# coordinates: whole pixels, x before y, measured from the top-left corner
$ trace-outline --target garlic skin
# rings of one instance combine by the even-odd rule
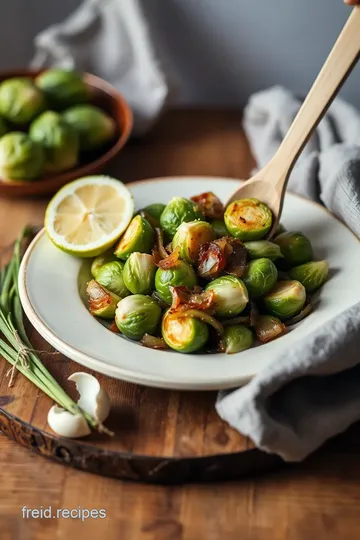
[[[61,407],[55,405],[50,408],[48,413],[47,420],[49,426],[55,433],[63,437],[72,438],[80,438],[89,435],[91,431],[89,426],[84,418],[81,414],[72,414]]]
[[[74,382],[79,393],[79,398],[76,404],[84,411],[94,417],[97,422],[101,424],[106,419],[109,414],[111,406],[110,400],[108,395],[94,376],[84,372],[75,372],[67,379]],[[49,427],[57,434],[63,437],[72,438],[78,438],[86,436],[90,434],[91,430],[84,417],[80,414],[72,414],[58,405],[55,405],[50,408],[47,419]]]

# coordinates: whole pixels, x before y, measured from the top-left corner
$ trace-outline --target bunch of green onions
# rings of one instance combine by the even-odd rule
[[[13,366],[10,370],[11,376],[9,387],[11,386],[16,369],[59,405],[72,414],[82,414],[91,428],[96,428],[100,430],[106,430],[96,419],[81,409],[66,393],[48,371],[33,348],[25,329],[23,314],[19,297],[18,284],[18,277],[22,253],[23,242],[30,239],[33,235],[33,230],[28,227],[23,230],[20,236],[15,242],[10,262],[0,271],[0,354]]]

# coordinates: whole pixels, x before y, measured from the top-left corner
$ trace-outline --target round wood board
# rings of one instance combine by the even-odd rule
[[[214,407],[216,392],[182,392],[161,390],[143,387],[95,374],[111,398],[112,408],[105,425],[116,433],[113,438],[96,432],[85,439],[72,440],[59,437],[53,434],[47,424],[47,413],[53,402],[18,372],[13,388],[8,387],[9,379],[6,375],[10,366],[3,358],[0,362],[1,379],[0,388],[0,430],[7,436],[30,450],[43,456],[73,467],[106,476],[137,481],[160,483],[177,483],[228,480],[265,471],[281,463],[279,458],[262,452],[255,448],[249,439],[242,436],[219,418]],[[51,372],[69,394],[76,398],[75,385],[66,379],[72,372],[85,370],[61,355],[48,354],[44,351],[53,352],[50,347],[33,329],[29,327],[29,335],[35,349],[42,351],[41,358]]]

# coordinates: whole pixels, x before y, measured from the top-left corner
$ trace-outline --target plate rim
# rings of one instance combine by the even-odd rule
[[[212,382],[195,383],[196,387],[187,382],[169,382],[161,376],[151,375],[137,376],[135,372],[120,366],[113,366],[91,356],[74,347],[55,334],[39,316],[32,305],[27,288],[27,269],[30,258],[37,244],[46,233],[43,227],[29,245],[21,261],[18,280],[20,300],[24,310],[30,322],[38,332],[50,345],[70,359],[85,367],[119,380],[125,381],[144,386],[160,388],[171,390],[204,391],[210,391],[234,388],[247,384],[257,373],[246,376],[232,377],[230,385],[229,376],[220,379],[216,384]],[[203,181],[207,179],[219,180],[242,181],[235,178],[228,177],[191,175],[173,175],[175,176],[152,178],[126,183],[125,185],[131,189],[131,186],[146,183],[165,181],[169,182],[178,179]],[[314,205],[340,224],[344,228],[351,233],[360,245],[360,239],[349,227],[322,205],[305,197],[289,191],[292,197],[298,198]]]

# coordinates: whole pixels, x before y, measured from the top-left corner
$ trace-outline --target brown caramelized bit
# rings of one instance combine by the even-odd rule
[[[155,264],[162,269],[166,269],[171,268],[176,265],[176,261],[177,262],[179,258],[180,248],[176,248],[171,254],[166,256],[167,257],[161,260],[160,260]]]
[[[258,338],[261,343],[267,343],[279,337],[287,332],[286,326],[278,319],[269,315],[263,315],[258,317],[257,322],[255,326],[255,331]]]
[[[207,218],[214,219],[221,219],[224,214],[224,206],[215,194],[211,192],[205,192],[201,194],[190,198],[191,200],[197,204],[200,210],[204,213]]]
[[[247,250],[240,240],[230,237],[223,237],[212,242],[201,245],[198,261],[198,272],[200,276],[206,279],[214,279],[220,275],[224,271],[237,277],[242,277],[246,271],[247,255]]]
[[[153,336],[149,334],[144,334],[143,338],[141,339],[140,344],[148,348],[151,348],[157,350],[167,350],[168,348],[163,338]]]
[[[94,314],[95,313],[100,310],[107,307],[111,302],[111,295],[98,283],[94,280],[91,280],[87,286],[86,292],[88,300],[90,313]]]
[[[214,291],[205,291],[200,293],[194,292],[190,292],[188,288],[184,286],[178,287],[170,287],[170,291],[172,296],[172,304],[170,310],[172,311],[189,309],[189,308],[201,310],[208,310],[212,307],[214,303],[215,297]]]
[[[115,320],[113,321],[112,321],[108,328],[109,328],[110,331],[114,333],[121,333],[116,324]]]

